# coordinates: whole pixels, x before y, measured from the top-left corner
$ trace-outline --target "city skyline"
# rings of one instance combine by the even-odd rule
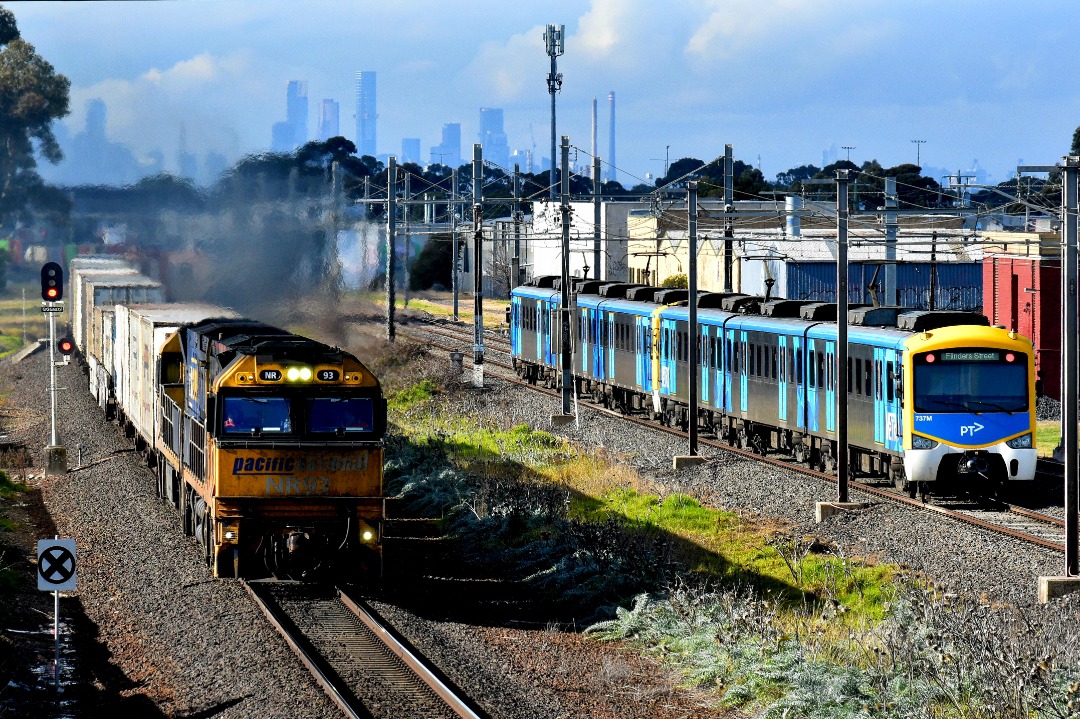
[[[995,183],[1008,178],[1018,163],[1051,164],[1068,151],[1073,130],[1080,124],[1080,78],[1058,69],[1075,65],[1080,53],[1065,33],[1080,8],[1062,0],[1027,6],[930,3],[922,0],[900,6],[844,0],[822,5],[782,0],[712,0],[661,8],[642,0],[557,1],[541,9],[479,1],[461,9],[419,0],[384,7],[376,2],[309,2],[299,14],[292,3],[235,1],[225,2],[155,3],[9,3],[25,39],[72,81],[71,114],[60,123],[69,137],[85,131],[87,102],[98,97],[109,107],[106,141],[129,147],[141,167],[154,164],[155,152],[173,172],[179,165],[181,127],[186,128],[186,154],[223,156],[230,161],[270,148],[268,127],[282,119],[282,91],[291,79],[309,83],[308,128],[319,127],[318,104],[327,97],[348,108],[340,133],[353,140],[356,71],[378,74],[376,155],[396,154],[404,138],[419,138],[423,149],[439,147],[442,126],[460,124],[465,157],[479,132],[477,108],[501,108],[509,151],[535,149],[534,170],[548,154],[550,124],[543,32],[546,23],[566,24],[566,49],[557,64],[564,81],[557,99],[558,135],[567,135],[575,148],[589,152],[592,99],[601,103],[599,154],[608,155],[606,97],[612,91],[618,98],[618,180],[627,186],[662,173],[666,157],[713,159],[730,143],[737,159],[758,166],[770,181],[779,172],[850,151],[852,161],[876,160],[886,167],[914,161],[950,174],[980,166]],[[167,37],[150,38],[145,27],[170,27]],[[953,38],[957,27],[965,28],[963,44]]]

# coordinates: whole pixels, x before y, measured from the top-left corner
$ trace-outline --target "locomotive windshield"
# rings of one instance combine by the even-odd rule
[[[288,433],[292,431],[289,399],[281,397],[224,396],[223,401],[223,434]]]
[[[1022,412],[1028,410],[1028,378],[1027,355],[1007,350],[978,348],[958,348],[917,354],[913,358],[914,377],[913,382],[915,412],[947,413]]]
[[[374,431],[374,403],[371,397],[305,397],[302,403],[298,397],[244,395],[240,396],[223,396],[222,401],[222,435],[242,435],[311,434],[344,436]]]
[[[336,434],[342,434],[358,432],[370,432],[373,428],[373,402],[371,398],[363,397],[325,397],[308,399],[308,428],[311,433],[323,433],[332,432]]]

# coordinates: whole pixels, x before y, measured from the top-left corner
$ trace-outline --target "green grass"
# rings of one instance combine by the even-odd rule
[[[1056,420],[1044,420],[1037,422],[1036,431],[1036,446],[1038,455],[1046,457],[1051,456],[1054,450],[1060,442],[1061,428],[1061,422]]]

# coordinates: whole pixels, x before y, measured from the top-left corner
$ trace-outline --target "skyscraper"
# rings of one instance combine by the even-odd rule
[[[338,102],[332,99],[323,99],[320,106],[319,135],[320,141],[324,141],[332,137],[340,136],[339,117],[340,107]]]
[[[421,164],[421,142],[420,138],[402,138],[402,144],[401,163],[409,162],[417,164]]]
[[[287,94],[286,121],[273,124],[271,149],[276,152],[290,152],[308,141],[308,108],[307,81],[295,81],[288,82]]]
[[[442,126],[442,140],[440,144],[432,147],[431,152],[430,162],[445,165],[452,168],[458,168],[462,164],[461,157],[461,123],[447,123]]]
[[[376,102],[376,73],[372,71],[357,71],[356,76],[356,143],[359,155],[365,155],[376,156],[376,123],[377,119]]]
[[[480,127],[479,138],[482,145],[484,158],[506,170],[509,159],[509,150],[507,137],[504,131],[504,114],[502,109],[494,108],[480,108]]]

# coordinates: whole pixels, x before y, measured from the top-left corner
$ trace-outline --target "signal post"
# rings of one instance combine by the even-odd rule
[[[56,314],[64,311],[63,298],[63,269],[57,262],[48,262],[41,268],[41,284],[42,312],[48,313],[49,321],[50,385],[50,415],[51,421],[50,442],[45,449],[45,475],[64,475],[68,470],[66,447],[59,442],[56,423],[56,355],[57,347],[55,323]],[[63,346],[59,348],[66,361],[74,347],[70,339],[64,338]]]

